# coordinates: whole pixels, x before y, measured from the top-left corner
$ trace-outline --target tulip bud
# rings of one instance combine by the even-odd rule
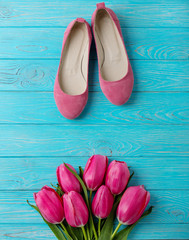
[[[68,193],[63,195],[63,201],[65,212],[65,216],[67,223],[73,227],[81,227],[85,225],[88,221],[89,215],[88,209],[83,198],[82,197],[78,192],[72,191]]]
[[[105,218],[107,218],[110,213],[113,206],[114,198],[107,186],[103,185],[97,190],[97,191],[94,197],[92,204],[92,211],[95,216],[102,219]]]
[[[106,175],[105,182],[106,186],[109,188],[113,195],[117,195],[124,191],[125,188],[128,182],[130,175],[130,173],[126,163],[124,162],[113,160],[108,167]]]
[[[130,187],[126,190],[121,199],[117,209],[117,217],[120,223],[126,225],[130,225],[134,223],[140,218],[144,211],[150,200],[150,193],[145,190],[143,185],[139,186]]]
[[[94,191],[98,189],[98,188],[103,182],[106,170],[108,163],[108,159],[106,156],[98,155],[93,155],[93,156],[89,158],[85,167],[83,175],[83,179],[86,185],[89,190]]]
[[[56,173],[57,175],[58,182],[62,190],[66,193],[70,192],[71,191],[81,192],[81,186],[77,178],[66,168],[65,164],[61,164],[57,169]],[[69,168],[76,172],[74,168],[69,164],[67,164]]]
[[[55,190],[47,186],[44,186],[38,193],[34,193],[34,197],[36,204],[39,209],[40,212],[46,221],[52,223],[52,224],[56,224],[61,223],[64,219],[64,214],[63,203],[61,198]]]

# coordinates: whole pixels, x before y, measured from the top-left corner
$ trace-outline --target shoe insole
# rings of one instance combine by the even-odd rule
[[[104,9],[100,9],[97,13],[95,23],[95,32],[98,52],[100,64],[100,68],[101,74],[104,79],[108,81],[115,81],[119,80],[125,76],[127,72],[128,68],[126,55],[122,39],[121,38],[117,28],[115,24],[111,18],[108,12]]]
[[[81,94],[86,90],[87,86],[88,63],[88,47],[89,41],[87,29],[85,23],[76,22],[72,28],[66,41],[63,51],[59,73],[59,82],[60,86],[63,91],[64,92],[70,95],[77,95]]]

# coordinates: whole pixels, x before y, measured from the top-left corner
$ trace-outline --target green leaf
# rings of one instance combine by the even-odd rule
[[[137,224],[137,223],[152,212],[153,206],[152,206],[146,211],[145,211],[138,221],[131,225],[126,227],[126,228],[117,233],[113,239],[114,240],[127,240],[129,234],[132,230]]]
[[[44,221],[49,227],[54,234],[58,240],[66,240],[65,235],[64,237],[63,233],[57,225],[53,224],[50,223],[45,220],[41,214],[37,206],[30,204],[28,200],[27,199],[27,203],[39,213],[42,217]]]
[[[72,238],[74,240],[78,240],[83,239],[83,233],[81,228],[71,227],[65,220],[64,224],[69,234]]]
[[[60,184],[55,184],[58,186],[54,186],[51,182],[51,185],[54,189],[55,187],[55,190],[58,194],[61,198],[62,197],[64,193],[61,189],[62,188],[58,185]]]
[[[99,240],[105,240],[103,239],[110,240],[111,240],[111,237],[113,229],[113,225],[115,217],[116,210],[119,202],[118,200],[116,203],[114,203],[112,210],[110,214],[106,220],[103,227],[101,231],[101,236],[100,234]]]
[[[70,168],[69,167],[68,165],[64,163],[67,169],[77,178],[81,185],[83,189],[85,200],[88,207],[89,208],[90,208],[89,203],[87,189],[83,181],[79,175],[74,171]]]
[[[69,166],[65,163],[64,163],[67,169],[77,178],[81,185],[84,193],[85,202],[86,202],[89,212],[89,225],[88,223],[89,228],[89,232],[92,233],[92,228],[93,230],[93,231],[96,235],[96,232],[92,216],[92,214],[89,202],[88,196],[87,189],[82,179],[81,178],[76,172],[69,168]],[[97,239],[97,234],[96,237]]]
[[[93,226],[94,222],[93,224],[92,214],[90,212],[91,216],[90,218],[89,216],[89,220],[87,224],[88,224],[89,232],[89,234],[92,240],[93,237]]]
[[[81,229],[82,228],[75,228],[71,227],[74,233],[78,240],[83,239],[83,233]]]
[[[101,222],[101,230],[104,225],[106,220],[106,219],[102,219]]]
[[[83,175],[84,171],[80,165],[79,168],[79,173],[81,174],[79,174],[82,179],[83,177]]]
[[[83,233],[81,229],[82,228],[75,228],[70,226],[70,227],[72,230],[74,234],[77,238],[78,240],[83,239]]]
[[[58,183],[57,185],[56,192],[58,193],[60,197],[62,197],[64,193]]]

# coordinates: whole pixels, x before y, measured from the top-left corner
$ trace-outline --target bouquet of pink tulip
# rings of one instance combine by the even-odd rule
[[[61,164],[57,169],[57,175],[58,183],[56,187],[52,188],[45,186],[37,193],[34,193],[34,197],[37,207],[28,202],[28,204],[39,212],[54,234],[59,240],[71,239],[76,240],[112,240],[126,240],[129,234],[139,220],[151,213],[153,207],[150,207],[145,213],[144,211],[150,200],[150,193],[145,190],[143,185],[137,186],[127,187],[130,180],[134,173],[130,174],[127,163],[113,160],[108,167],[108,159],[106,156],[98,155],[94,155],[88,159],[84,172],[81,167],[79,167],[80,173],[78,174],[72,166],[68,164]],[[117,215],[118,223],[114,230],[114,222],[115,216]],[[118,232],[121,225],[127,225],[127,226]],[[96,192],[93,198],[92,197],[94,190]]]

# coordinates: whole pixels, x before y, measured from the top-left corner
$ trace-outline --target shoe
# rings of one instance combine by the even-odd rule
[[[96,47],[98,60],[99,74],[100,85],[102,90],[104,94],[110,102],[116,105],[121,105],[127,102],[132,92],[134,81],[133,72],[129,61],[124,42],[120,26],[119,21],[115,13],[110,9],[106,7],[104,3],[98,3],[95,11],[92,16],[92,26]]]
[[[66,30],[64,35],[63,44],[60,62],[57,74],[55,81],[54,90],[54,96],[56,104],[60,112],[64,117],[69,119],[73,119],[79,116],[83,110],[87,102],[88,98],[88,76],[89,56],[92,36],[89,24],[82,18],[78,18],[69,24]]]

